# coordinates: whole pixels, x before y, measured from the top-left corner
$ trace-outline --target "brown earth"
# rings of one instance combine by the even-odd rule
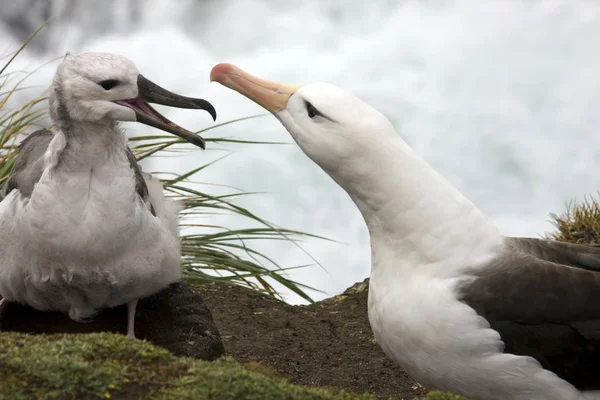
[[[387,399],[390,395],[397,399],[412,399],[427,392],[384,355],[376,343],[368,321],[367,308],[368,280],[355,285],[342,294],[308,306],[293,306],[245,288],[219,283],[204,284],[193,288],[202,295],[212,314],[216,325],[220,331],[226,353],[243,363],[256,362],[273,369],[278,375],[286,377],[296,384],[334,387],[353,392],[369,392],[377,395],[378,399]]]

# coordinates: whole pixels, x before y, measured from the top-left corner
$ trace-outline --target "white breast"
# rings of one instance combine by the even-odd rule
[[[155,292],[180,278],[180,250],[178,235],[165,225],[164,218],[154,217],[135,192],[134,174],[125,156],[109,163],[73,173],[61,173],[61,169],[48,166],[29,199],[25,198],[15,189],[0,204],[0,243],[4,244],[0,250],[0,293],[9,300],[25,302],[38,309],[50,309],[68,312],[73,319],[85,318],[94,314],[99,308],[119,305]]]

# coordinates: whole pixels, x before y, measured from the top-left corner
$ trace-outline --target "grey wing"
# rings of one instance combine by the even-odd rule
[[[507,246],[505,253],[489,264],[472,272],[473,280],[463,284],[460,290],[464,300],[478,310],[494,317],[509,319],[523,324],[554,323],[568,323],[593,319],[600,319],[600,272],[545,260],[518,250],[514,250]]]
[[[534,256],[544,260],[571,266],[574,267],[587,269],[596,271],[600,271],[600,247],[582,244],[574,244],[551,240],[528,238],[507,238],[507,244],[515,249]]]
[[[506,352],[534,357],[546,368],[583,390],[600,389],[600,303],[600,273],[597,269],[597,249],[583,245],[569,245],[556,242],[533,239],[507,238],[504,254],[482,268],[472,270],[473,279],[463,284],[458,290],[462,300],[490,322],[492,329],[498,331],[505,345]]]
[[[154,208],[150,200],[148,188],[145,180],[143,174],[142,170],[134,154],[128,146],[126,149],[128,160],[133,171],[136,184],[135,187],[136,192],[147,206],[152,214],[152,215],[156,216]]]
[[[44,166],[44,155],[54,135],[50,131],[43,129],[34,132],[21,142],[19,152],[6,182],[0,191],[0,200],[13,190],[19,190],[22,195],[27,197],[31,196],[34,187],[41,177]]]

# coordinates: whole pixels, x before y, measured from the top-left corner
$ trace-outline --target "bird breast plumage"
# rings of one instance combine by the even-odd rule
[[[153,216],[135,190],[134,173],[124,157],[112,163],[74,172],[62,173],[60,168],[47,167],[29,199],[14,190],[0,203],[0,265],[0,293],[9,300],[25,302],[40,310],[56,310],[66,312],[75,320],[91,316],[101,308],[119,305],[155,292],[180,278],[180,250],[177,234],[165,222],[165,216]]]

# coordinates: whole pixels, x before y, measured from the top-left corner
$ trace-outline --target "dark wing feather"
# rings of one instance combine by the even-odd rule
[[[140,167],[134,154],[127,145],[126,151],[128,160],[132,169],[134,172],[134,176],[136,183],[135,189],[138,194],[151,211],[152,215],[156,216],[154,208],[150,201],[148,188],[143,176],[141,167]]]
[[[544,260],[579,268],[583,268],[596,271],[600,271],[600,247],[581,244],[575,244],[556,241],[530,238],[507,238],[508,245],[514,248]]]
[[[583,245],[573,245],[535,239],[507,238],[505,251],[503,255],[483,268],[473,269],[474,280],[463,284],[459,290],[461,299],[489,321],[492,328],[499,332],[506,347],[506,352],[534,357],[546,368],[583,390],[600,389],[600,299],[600,273],[598,269],[600,254],[595,248]]]
[[[19,190],[22,195],[29,197],[31,194],[35,185],[41,177],[43,171],[44,159],[44,155],[54,135],[50,131],[43,129],[34,132],[21,142],[19,152],[17,156],[8,178],[0,192],[0,198],[2,198],[15,189]]]

